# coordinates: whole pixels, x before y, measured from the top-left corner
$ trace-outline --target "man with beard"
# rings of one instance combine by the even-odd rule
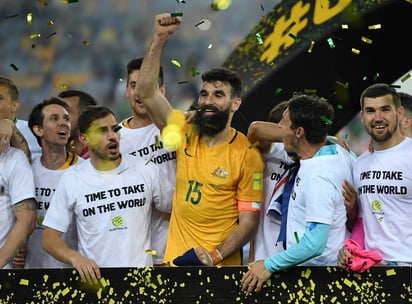
[[[79,273],[82,280],[91,283],[96,283],[101,276],[99,267],[134,267],[153,266],[152,255],[146,253],[146,249],[150,248],[151,231],[150,227],[151,212],[154,204],[160,211],[170,212],[170,204],[164,199],[160,181],[164,179],[155,165],[129,155],[121,155],[119,151],[119,126],[113,113],[106,106],[88,106],[81,114],[79,118],[80,139],[89,147],[90,158],[62,175],[58,186],[52,198],[43,223],[45,227],[42,240],[42,246],[51,255],[64,263],[71,264]],[[78,237],[78,251],[71,248],[61,239],[62,233],[66,232],[70,224],[74,212]]]
[[[242,265],[241,250],[256,231],[258,225],[260,205],[263,200],[263,177],[264,163],[258,150],[250,144],[245,135],[232,128],[231,123],[234,114],[240,107],[241,81],[236,73],[219,67],[203,73],[202,78],[203,82],[199,95],[197,112],[192,124],[186,123],[183,118],[183,113],[173,110],[169,102],[159,88],[158,77],[162,53],[168,39],[178,29],[182,19],[166,13],[155,16],[155,32],[151,43],[143,61],[136,87],[137,96],[142,101],[154,122],[162,131],[163,141],[166,142],[167,123],[173,123],[180,129],[175,136],[181,136],[182,143],[176,147],[177,168],[176,177],[176,188],[173,200],[172,211],[165,256],[165,262],[173,266],[194,265]],[[175,119],[180,116],[180,122]]]
[[[399,124],[404,114],[404,109],[401,105],[399,94],[388,84],[377,83],[370,86],[363,91],[360,98],[361,116],[365,129],[370,136],[373,149],[365,152],[356,160],[353,173],[354,181],[354,187],[357,191],[357,202],[351,206],[347,206],[348,212],[354,214],[348,220],[356,221],[352,238],[363,229],[363,238],[356,235],[360,248],[379,252],[383,259],[383,264],[393,264],[412,263],[412,257],[410,253],[412,249],[412,230],[408,229],[412,215],[412,164],[410,160],[410,154],[412,150],[412,139],[402,135]],[[338,253],[338,266],[349,270],[354,257],[344,245]],[[353,222],[348,224],[353,227]],[[359,226],[360,230],[355,230]]]

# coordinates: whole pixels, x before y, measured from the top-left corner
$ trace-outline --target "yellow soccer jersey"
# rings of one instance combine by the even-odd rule
[[[202,247],[209,251],[217,247],[232,232],[236,229],[239,214],[238,207],[238,201],[256,202],[263,202],[263,177],[264,163],[260,154],[256,148],[252,147],[244,134],[233,129],[229,138],[223,143],[209,148],[202,138],[201,140],[191,124],[185,124],[183,128],[183,142],[177,151],[176,191],[174,197],[165,258],[165,262],[172,264],[173,260],[191,248]],[[241,265],[240,252],[225,259],[220,265]]]

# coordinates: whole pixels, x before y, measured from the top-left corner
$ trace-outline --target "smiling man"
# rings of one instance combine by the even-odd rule
[[[164,133],[169,125],[174,125],[174,137],[183,139],[181,145],[176,145],[177,170],[176,177],[176,188],[173,201],[171,218],[164,262],[177,266],[192,265],[242,265],[241,249],[251,238],[258,226],[260,205],[263,199],[263,176],[264,164],[261,156],[257,149],[251,145],[246,136],[231,127],[232,118],[241,105],[241,81],[237,74],[232,71],[221,68],[212,69],[202,74],[202,84],[198,100],[196,116],[192,124],[184,122],[183,113],[173,109],[159,86],[158,77],[162,52],[169,38],[177,29],[182,21],[180,17],[174,17],[167,13],[155,16],[155,32],[151,43],[142,64],[136,86],[136,93],[157,126]],[[164,140],[168,134],[162,133]]]

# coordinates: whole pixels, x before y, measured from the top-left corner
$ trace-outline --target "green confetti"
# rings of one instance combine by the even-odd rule
[[[335,45],[333,40],[330,36],[327,40],[328,44],[329,44],[330,48],[335,48]]]
[[[323,115],[319,118],[327,124],[327,125],[331,125],[333,122],[329,119]]]
[[[275,92],[275,96],[279,95],[282,91],[282,87],[281,89],[280,87],[276,89]]]

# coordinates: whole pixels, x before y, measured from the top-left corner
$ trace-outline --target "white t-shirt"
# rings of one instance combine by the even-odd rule
[[[406,137],[401,143],[391,148],[371,153],[367,151],[360,156],[355,163],[354,172],[354,184],[357,191],[360,204],[359,215],[363,220],[365,235],[365,249],[379,251],[385,261],[406,262],[412,263],[412,231],[411,227],[412,211],[412,139]]]
[[[32,159],[42,154],[41,148],[37,141],[37,140],[33,133],[30,129],[28,125],[28,121],[24,120],[18,119],[16,125],[17,129],[22,133],[26,140],[28,144]]]
[[[344,149],[336,144],[338,154],[317,156],[304,160],[300,160],[300,166],[290,198],[287,221],[287,247],[290,247],[296,243],[295,232],[301,239],[306,229],[305,222],[312,222],[326,224],[330,225],[330,230],[326,246],[322,254],[300,265],[313,265],[317,266],[336,265],[338,252],[344,242],[346,234],[346,210],[342,193],[342,185],[345,179],[352,183],[352,173],[354,158]]]
[[[7,237],[14,225],[16,220],[13,210],[13,205],[27,199],[36,197],[35,196],[34,188],[35,190],[33,174],[31,167],[27,157],[21,150],[9,147],[7,151],[3,153],[0,153],[0,247],[4,246]],[[7,264],[4,268],[12,268],[11,264]]]
[[[38,156],[32,160],[32,166],[35,182],[35,189],[37,205],[37,215],[36,226],[28,240],[26,246],[27,253],[26,258],[25,268],[70,268],[73,266],[61,262],[49,254],[42,248],[41,244],[44,228],[42,224],[45,214],[48,209],[53,195],[62,175],[84,161],[81,157],[77,157],[77,164],[62,170],[51,170],[44,167],[41,163],[40,158],[42,156]],[[77,250],[77,235],[75,223],[71,223],[67,232],[62,235],[62,238],[72,249]]]
[[[129,128],[124,124],[129,119],[124,119],[121,124],[122,128],[120,131],[121,136],[120,141],[120,150],[122,155],[129,154],[144,159],[146,162],[150,161],[155,164],[166,178],[162,183],[162,187],[166,193],[164,197],[171,205],[175,188],[176,162],[176,153],[167,151],[159,145],[161,142],[160,130],[153,124],[141,128],[133,129]],[[153,256],[153,264],[162,264],[164,259],[164,254],[166,246],[170,217],[169,213],[160,212],[155,208],[152,213],[152,221],[151,225],[152,233],[151,248],[157,252],[157,255]]]
[[[283,246],[281,243],[277,244],[277,240],[280,232],[280,221],[266,214],[270,203],[275,185],[280,179],[285,170],[285,164],[289,164],[292,162],[284,148],[283,143],[272,143],[270,151],[262,155],[265,162],[264,181],[265,200],[262,206],[260,214],[260,220],[255,240],[255,260],[263,259],[280,252],[283,251]]]
[[[91,164],[90,159],[83,162],[71,170],[64,173],[52,199],[44,220],[43,225],[62,232],[67,232],[74,211],[78,236],[78,250],[80,254],[94,260],[101,267],[135,267],[152,266],[152,256],[144,251],[150,247],[151,230],[150,221],[153,203],[160,210],[170,212],[170,205],[164,200],[160,181],[163,177],[159,173],[156,166],[150,163],[146,165],[144,160],[123,154],[121,163],[116,169],[109,171],[97,171]]]

